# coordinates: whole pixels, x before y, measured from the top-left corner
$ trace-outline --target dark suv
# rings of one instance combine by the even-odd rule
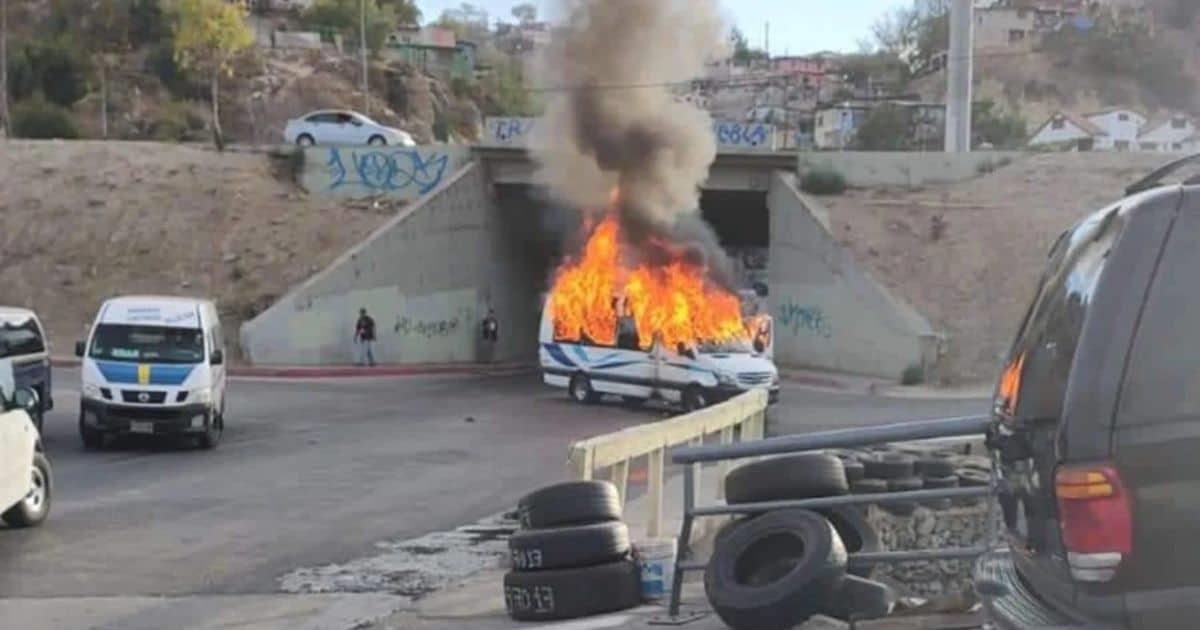
[[[993,620],[1003,628],[1115,628],[1162,629],[1200,627],[1200,538],[1192,537],[1200,528],[1200,185],[1158,186],[1162,174],[1133,186],[1134,195],[1091,215],[1060,237],[1050,253],[1049,264],[1007,359],[995,396],[996,431],[991,440],[1000,449],[1004,480],[1001,502],[1008,538],[1008,553],[983,557],[978,568],[983,581],[1002,594],[988,604]]]

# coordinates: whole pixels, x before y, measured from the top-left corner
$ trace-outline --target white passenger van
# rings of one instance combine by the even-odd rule
[[[539,358],[544,382],[550,386],[566,388],[572,399],[582,403],[596,403],[603,394],[618,395],[631,402],[658,399],[680,404],[687,410],[695,410],[752,389],[768,390],[770,402],[778,401],[780,391],[778,371],[771,359],[773,337],[769,336],[754,348],[750,342],[734,341],[722,344],[699,344],[690,348],[666,349],[656,340],[648,351],[634,348],[591,345],[575,341],[555,341],[551,300],[545,300],[539,336]]]
[[[107,435],[123,434],[195,436],[203,448],[213,448],[218,443],[224,427],[226,376],[223,335],[216,307],[211,301],[191,298],[146,296],[112,298],[101,306],[87,340],[76,343],[76,355],[82,358],[82,382],[79,430],[85,448],[101,448]]]

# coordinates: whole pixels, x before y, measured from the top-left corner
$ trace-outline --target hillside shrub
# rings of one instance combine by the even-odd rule
[[[801,189],[805,192],[817,195],[830,195],[843,193],[847,187],[844,176],[835,170],[827,168],[818,168],[810,171],[801,178]]]
[[[80,135],[70,112],[64,108],[41,98],[23,100],[13,106],[11,114],[12,133],[14,137],[36,139],[77,139]]]

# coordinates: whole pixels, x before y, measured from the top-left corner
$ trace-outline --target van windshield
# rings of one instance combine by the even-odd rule
[[[738,339],[733,339],[721,342],[704,342],[697,344],[698,351],[702,354],[744,353],[754,353],[750,345],[746,340]]]
[[[143,363],[193,364],[204,361],[204,338],[201,329],[119,324],[99,324],[96,329],[88,357],[102,360]]]

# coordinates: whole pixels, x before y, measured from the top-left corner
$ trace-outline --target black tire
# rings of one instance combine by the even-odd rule
[[[822,610],[823,614],[842,620],[863,620],[883,618],[890,614],[896,599],[895,593],[887,585],[855,575],[848,575],[832,598],[829,605]]]
[[[991,485],[991,477],[989,473],[969,468],[964,468],[956,471],[956,475],[959,481],[960,487],[981,487]]]
[[[715,549],[705,571],[705,590],[710,603],[720,618],[733,630],[755,630],[789,628],[798,625],[819,611],[845,579],[846,551],[830,522],[817,513],[803,510],[782,510],[768,513],[743,523],[729,532]]]
[[[376,134],[369,138],[367,144],[370,146],[386,146],[387,142],[386,138],[381,135]]]
[[[519,519],[523,528],[537,529],[569,525],[587,524],[621,520],[622,508],[616,488],[612,483],[604,481],[574,481],[549,486],[535,491],[522,498],[518,503]]]
[[[904,478],[891,479],[887,481],[889,492],[903,492],[919,490],[923,489],[924,483],[922,479],[918,477],[908,477]]]
[[[580,568],[527,572],[508,572],[504,578],[505,603],[509,616],[516,621],[541,621],[571,619],[632,608],[641,602],[640,568],[631,560],[622,560],[617,562]]]
[[[85,450],[98,450],[104,447],[105,434],[98,430],[87,427],[84,422],[82,412],[79,421],[79,431],[82,444]]]
[[[852,494],[882,494],[888,491],[887,481],[882,479],[865,478],[850,482],[850,486]]]
[[[885,453],[876,457],[863,459],[865,477],[890,480],[895,479],[913,477],[915,473],[913,457],[902,454],[894,453]]]
[[[47,518],[51,506],[53,495],[53,486],[52,471],[48,460],[42,452],[35,452],[31,469],[31,488],[29,492],[22,500],[2,514],[0,518],[11,526],[21,528],[37,526]]]
[[[221,439],[223,432],[223,415],[217,414],[210,419],[204,433],[198,438],[197,442],[200,448],[207,450],[211,450],[217,447]]]
[[[580,373],[576,373],[571,379],[568,389],[568,393],[573,400],[582,404],[592,404],[598,401],[600,397],[592,388],[590,379],[587,375]]]
[[[955,488],[959,487],[959,481],[957,476],[953,475],[938,477],[925,476],[922,481],[924,489],[942,489]]]
[[[954,475],[955,467],[954,463],[949,456],[934,456],[920,459],[915,463],[915,472],[920,475],[927,478],[942,478]]]
[[[843,495],[849,492],[842,461],[834,456],[821,453],[808,453],[796,455],[771,458],[743,465],[730,472],[725,481],[725,496],[729,504],[812,498]]]
[[[682,394],[682,406],[686,412],[693,412],[705,408],[709,403],[702,387],[698,385],[691,385],[684,390]]]
[[[581,567],[613,562],[628,556],[631,547],[627,526],[618,520],[594,524],[543,529],[527,529],[516,532],[509,539],[508,543],[513,569],[517,571],[534,571]]]
[[[882,550],[882,544],[878,533],[865,517],[861,507],[854,506],[838,506],[829,508],[817,510],[830,521],[841,539],[846,550],[850,554],[865,552],[877,552]],[[849,574],[865,577],[869,577],[875,565],[853,565],[847,570]]]
[[[305,133],[298,135],[296,142],[297,146],[306,147],[315,146],[315,140],[312,135]]]
[[[856,459],[843,459],[843,466],[846,478],[848,482],[854,482],[865,478],[865,467],[862,462]]]

